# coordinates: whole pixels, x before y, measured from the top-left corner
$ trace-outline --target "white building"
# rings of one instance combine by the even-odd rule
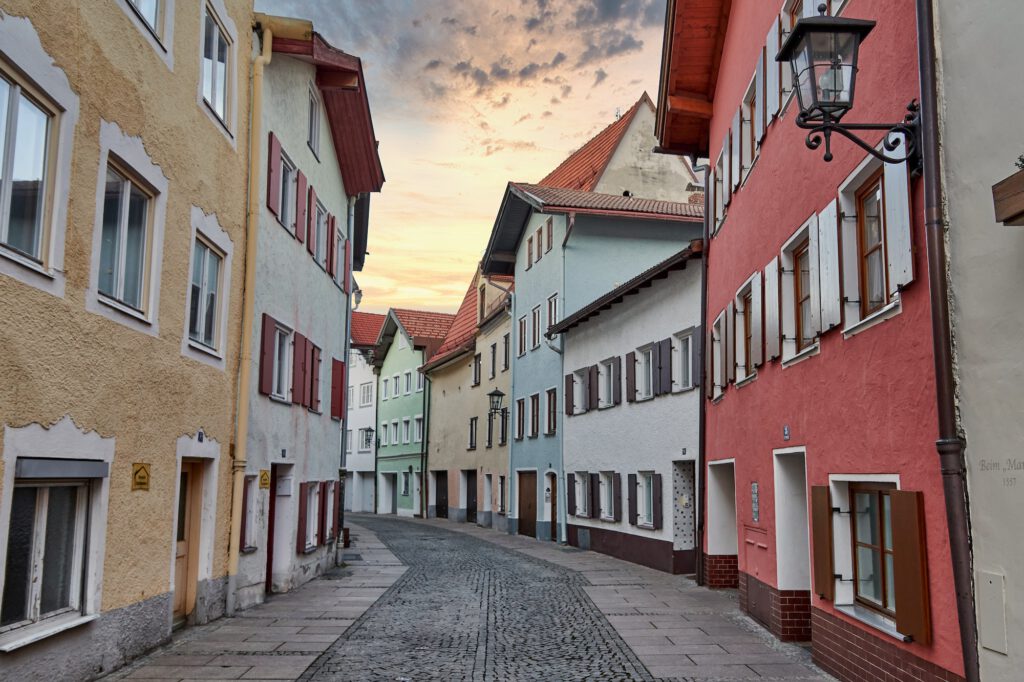
[[[549,329],[548,335],[564,334],[565,414],[562,442],[566,479],[569,544],[674,573],[694,572],[698,461],[701,348],[701,242],[696,242],[604,295]]]
[[[351,345],[349,353],[349,380],[348,419],[346,441],[344,511],[374,512],[374,478],[377,436],[375,432],[376,418],[377,379],[372,362],[372,354],[386,315],[354,311],[352,315],[351,334]]]

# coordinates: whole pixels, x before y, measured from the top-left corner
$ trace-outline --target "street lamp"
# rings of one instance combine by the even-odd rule
[[[824,161],[831,162],[830,138],[833,132],[839,133],[884,162],[901,163],[911,158],[917,150],[918,106],[914,100],[907,107],[908,113],[903,122],[891,124],[841,124],[841,120],[854,104],[860,43],[875,26],[875,21],[839,18],[825,15],[828,7],[823,3],[818,6],[820,16],[801,18],[780,49],[775,61],[790,62],[800,110],[796,117],[797,126],[808,131],[806,146],[814,151],[825,141]],[[902,147],[903,156],[888,156],[852,133],[858,130],[887,130],[883,143],[884,151],[893,152]]]
[[[488,394],[490,409],[490,414],[495,414],[500,413],[502,406],[502,402],[505,394],[496,388]]]

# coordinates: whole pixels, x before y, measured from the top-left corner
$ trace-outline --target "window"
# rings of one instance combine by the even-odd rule
[[[599,366],[598,408],[614,406],[615,402],[615,389],[619,379],[616,372],[616,360],[613,358],[602,362]]]
[[[712,371],[711,382],[711,398],[716,399],[722,395],[726,384],[725,349],[725,312],[723,311],[716,319],[712,327],[711,362],[710,366]]]
[[[519,318],[518,323],[518,330],[517,339],[518,343],[517,350],[517,355],[521,357],[526,353],[527,341],[527,319],[525,315]]]
[[[373,401],[373,386],[372,382],[365,382],[360,385],[360,399],[359,403],[360,407],[364,407],[372,405]]]
[[[533,242],[534,240],[532,236],[529,236],[527,242],[527,270],[531,268],[533,264]]]
[[[488,410],[487,417],[486,447],[487,448],[493,448],[494,422],[495,413]]]
[[[883,207],[885,198],[882,180],[881,168],[856,194],[856,212],[858,227],[858,266],[860,287],[861,317],[865,318],[888,303],[888,292],[885,256],[886,227]]]
[[[283,400],[288,400],[289,383],[291,379],[290,373],[291,345],[292,331],[278,325],[274,331],[274,347],[271,396]]]
[[[472,363],[472,386],[478,386],[481,381],[481,354],[475,354]]]
[[[421,443],[423,439],[424,433],[424,428],[423,430],[424,422],[422,416],[418,416],[414,418],[414,442]]]
[[[538,262],[542,259],[543,253],[543,228],[538,228],[536,235],[536,261]]]
[[[50,182],[48,161],[52,156],[54,114],[18,84],[7,80],[0,73],[0,242],[8,249],[39,263],[43,261],[44,234],[47,222],[46,195]]]
[[[502,408],[500,413],[499,434],[499,445],[505,445],[507,442],[509,421],[508,412],[509,412],[508,408]]]
[[[354,386],[348,386],[347,391],[347,409],[350,410],[354,408],[354,399],[353,401],[354,393]]]
[[[155,34],[160,35],[161,33],[159,22],[161,11],[160,4],[160,0],[128,0],[129,3],[138,14]]]
[[[378,432],[380,442],[380,446],[384,447],[388,445],[389,441],[388,434],[388,426],[387,422],[382,422],[380,426],[380,430]]]
[[[793,280],[793,297],[795,308],[795,318],[796,332],[795,336],[797,352],[809,347],[814,339],[814,335],[811,317],[811,287],[809,241],[805,239],[797,245],[793,250],[794,273]]]
[[[540,398],[539,394],[534,394],[530,396],[530,437],[535,438],[539,435],[540,413]]]
[[[873,609],[881,610],[895,616],[894,555],[892,532],[892,510],[890,494],[891,488],[881,488],[855,484],[850,484],[850,493],[853,499],[853,512],[851,522],[854,547],[854,590],[856,601]]]
[[[521,398],[516,400],[516,420],[515,438],[518,440],[523,440],[525,433],[525,422],[526,416],[525,411],[526,407],[525,403],[525,399]]]
[[[328,220],[328,214],[326,208],[318,200],[316,204],[315,233],[310,238],[315,237],[315,252],[314,257],[316,262],[323,267],[326,267]]]
[[[478,417],[473,416],[469,420],[468,443],[468,449],[475,450],[477,446],[477,433]]]
[[[546,422],[545,435],[555,435],[557,428],[557,389],[548,389],[546,392]]]
[[[653,525],[654,521],[654,511],[653,507],[654,489],[654,476],[653,472],[640,472],[641,494],[642,503],[639,512],[639,523],[643,525]]]
[[[411,370],[404,373],[404,394],[408,395],[412,393],[412,374]]]
[[[368,428],[360,429],[359,451],[371,451],[373,444],[373,438],[372,431]]]
[[[541,308],[539,305],[533,308],[531,318],[532,327],[531,344],[531,348],[534,349],[540,347],[541,331]]]
[[[346,441],[345,439],[346,447],[346,452],[352,452],[352,430],[350,429],[346,431]]]
[[[385,378],[382,381],[382,385],[381,392],[380,396],[382,401],[388,400],[389,396],[389,379]]]
[[[614,474],[611,472],[600,472],[600,487],[601,493],[600,498],[600,513],[602,518],[608,520],[614,519],[615,490],[614,489]]]
[[[402,472],[401,495],[404,497],[409,496],[410,492],[410,477],[411,479],[410,472],[406,471]]]
[[[758,96],[756,79],[750,83],[743,101],[741,112],[741,171],[745,180],[757,157],[757,126],[755,126],[755,117],[761,114],[757,100]]]
[[[725,188],[724,163],[725,156],[724,151],[720,155],[714,169],[713,185],[714,203],[713,209],[714,213],[712,225],[713,232],[717,232],[718,228],[725,217],[724,188]]]
[[[393,397],[398,398],[401,394],[401,389],[400,376],[396,373],[392,378],[393,387],[394,389],[393,393]]]
[[[496,376],[497,366],[497,343],[492,343],[490,347],[490,361],[489,378],[492,379]]]
[[[402,443],[407,444],[411,442],[411,426],[410,419],[406,417],[402,421]]]
[[[334,230],[335,240],[333,246],[332,266],[334,270],[334,281],[347,293],[349,284],[347,280],[347,274],[350,273],[349,253],[346,249],[346,244],[345,235],[342,230],[337,228]],[[343,260],[339,268],[338,261],[339,259]]]
[[[309,95],[308,120],[308,131],[307,142],[309,147],[316,156],[319,157],[320,141],[320,101],[314,88],[310,86]]]
[[[89,522],[89,483],[85,480],[40,481],[16,478],[11,499],[10,522],[7,537],[4,589],[0,606],[0,632],[17,629],[57,615],[83,611],[83,586],[86,574],[86,534]]]
[[[147,282],[149,267],[151,208],[151,193],[112,165],[107,167],[104,196],[98,289],[101,294],[138,311],[145,312],[147,293]]]
[[[228,114],[229,79],[232,70],[229,66],[229,48],[230,42],[224,29],[214,17],[212,12],[208,6],[205,15],[205,23],[203,41],[202,84],[203,99],[219,120],[226,125]]]
[[[508,371],[510,364],[510,336],[507,332],[503,337],[503,354],[502,371]]]
[[[548,217],[546,224],[546,251],[551,251],[553,244],[553,217]]]
[[[194,246],[190,298],[189,325],[189,339],[213,349],[219,348],[218,331],[218,312],[223,256],[203,239],[197,238]]]
[[[251,552],[256,549],[257,521],[257,501],[256,492],[258,488],[255,476],[245,476],[243,486],[244,512],[242,519],[241,539],[243,552]]]
[[[421,372],[417,372],[416,377],[416,391],[420,392],[424,390],[425,380],[425,375]]]
[[[307,552],[314,550],[318,543],[320,486],[315,482],[307,482],[306,509],[305,542]]]
[[[678,391],[690,389],[693,385],[692,380],[693,359],[692,354],[692,332],[686,332],[675,335],[673,346],[673,352],[675,356],[673,360],[673,390]]]
[[[506,477],[500,474],[499,479],[499,487],[498,512],[503,514],[506,510]]]
[[[547,300],[547,325],[549,328],[558,322],[558,294],[552,294]]]
[[[282,152],[280,158],[280,198],[278,218],[282,225],[294,233],[298,227],[296,223],[296,211],[297,199],[296,195],[297,173],[295,164]]]
[[[398,420],[393,420],[391,424],[391,436],[390,440],[393,445],[397,445],[400,443],[399,438],[399,424]]]
[[[588,472],[577,471],[574,478],[575,516],[582,517],[588,517],[589,503],[590,498],[589,483],[590,480]]]
[[[654,360],[654,347],[649,347],[639,351],[639,360],[638,393],[639,391],[638,399],[646,399],[654,396],[654,373],[656,370]]]

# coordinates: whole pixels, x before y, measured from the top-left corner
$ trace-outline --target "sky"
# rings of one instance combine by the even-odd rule
[[[360,310],[381,313],[394,306],[454,313],[460,304],[484,250],[508,181],[536,182],[638,100],[644,91],[656,97],[666,0],[256,0],[257,11],[309,19],[328,43],[362,59],[374,125],[386,180],[382,192],[371,199],[369,242],[365,268],[355,276],[364,294]]]

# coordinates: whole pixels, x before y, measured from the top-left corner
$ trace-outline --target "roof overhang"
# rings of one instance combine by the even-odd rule
[[[353,269],[360,272],[363,268],[368,247],[368,231],[370,200],[370,194],[361,194],[356,201],[354,208],[354,221],[353,230],[354,234],[353,249]]]
[[[667,4],[655,133],[662,151],[699,158],[709,156],[710,123],[713,113],[713,104],[726,33],[733,0],[668,0]]]
[[[514,184],[510,182],[507,187],[484,254],[481,267],[484,274],[502,274],[513,275],[515,271],[515,262],[518,245],[534,206],[522,194],[513,191]]]
[[[423,365],[420,369],[424,374],[444,368],[450,365],[455,361],[464,357],[475,350],[475,334],[472,338],[448,352],[443,356],[433,360]]]

